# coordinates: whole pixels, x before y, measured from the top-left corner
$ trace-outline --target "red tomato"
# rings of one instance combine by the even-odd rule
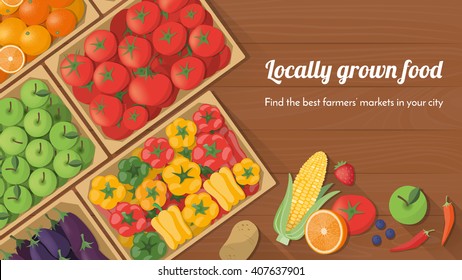
[[[189,39],[189,44],[194,54],[203,57],[209,57],[217,55],[224,48],[225,44],[225,39],[223,33],[218,29],[211,26],[205,25],[200,25],[191,32]]]
[[[86,39],[84,44],[85,54],[91,59],[96,62],[103,62],[109,60],[116,54],[117,50],[117,41],[115,36],[112,32],[105,30],[96,30],[89,35]]]
[[[160,24],[161,18],[160,9],[155,3],[149,2],[143,1],[145,2],[140,2],[132,6],[128,11],[126,17],[127,24],[128,28],[137,34],[142,35],[152,32]]]
[[[69,54],[65,58],[61,63],[60,68],[60,72],[63,79],[68,85],[75,86],[83,86],[88,84],[91,80],[93,76],[94,69],[94,65],[92,61],[87,57],[80,55]]]
[[[130,130],[124,126],[119,122],[119,123],[114,126],[108,127],[103,127],[101,128],[103,133],[109,138],[115,140],[121,140],[126,138],[130,136],[133,132],[134,131]]]
[[[154,106],[146,106],[147,110],[148,110],[149,120],[151,120],[158,116],[160,113],[162,109],[160,107]]]
[[[126,21],[128,9],[123,9],[115,15],[111,21],[110,27],[110,31],[116,36],[118,42],[121,42],[125,36],[129,35],[133,35],[133,32],[128,28],[127,23],[127,19]]]
[[[213,18],[211,14],[207,11],[205,11],[206,13],[205,19],[203,25],[206,25],[213,26],[214,24]]]
[[[206,71],[205,76],[205,78],[207,78],[211,76],[218,71],[218,68],[220,63],[220,59],[219,55],[216,55],[212,57],[199,57],[204,63]]]
[[[168,13],[172,13],[179,10],[185,6],[188,2],[188,0],[159,0],[158,3],[160,8],[164,11]]]
[[[90,108],[89,109],[92,120],[98,125],[105,127],[115,126],[120,120],[122,116],[123,111],[123,107],[121,102],[118,98],[101,94],[94,98],[90,104]]]
[[[178,61],[172,66],[171,71],[171,76],[173,84],[179,89],[188,90],[192,89],[198,86],[203,80],[205,76],[205,67],[203,62],[199,59],[195,57],[188,57],[182,59]]]
[[[99,65],[94,72],[93,79],[97,88],[104,93],[113,95],[122,90],[126,87],[130,81],[130,77],[129,73],[125,67],[120,64],[113,62],[107,61],[109,62],[104,62]]]
[[[83,103],[86,104],[90,104],[94,97],[102,93],[95,86],[93,81],[91,81],[91,82],[84,86],[79,87],[75,87],[75,86],[72,88],[73,94],[78,101]]]
[[[159,105],[157,105],[161,108],[165,108],[170,106],[176,101],[179,91],[179,89],[175,87],[173,87],[173,89],[172,93],[168,99],[163,103]]]
[[[346,220],[348,227],[350,235],[358,235],[363,233],[370,229],[374,222],[376,218],[376,208],[372,202],[367,198],[363,196],[357,195],[345,195],[338,198],[333,205],[332,210],[342,216]]]
[[[154,74],[156,75],[139,76],[132,80],[129,86],[129,94],[131,99],[136,103],[142,105],[153,106],[157,106],[161,104],[167,100],[170,96],[172,92],[173,87],[171,82],[169,78],[162,74]]]
[[[140,129],[145,126],[147,122],[149,117],[147,109],[141,106],[133,106],[125,111],[123,115],[122,124],[124,126],[131,130],[136,130]]]
[[[198,4],[189,4],[182,9],[180,14],[180,18],[181,22],[185,27],[189,29],[193,29],[198,26],[202,24],[205,20],[206,16],[206,13],[202,5]]]
[[[120,42],[118,50],[118,55],[120,60],[122,64],[129,68],[138,68],[145,67],[149,62],[152,56],[152,48],[150,42],[147,40],[139,37],[131,36],[127,36]]]
[[[151,63],[150,68],[154,73],[157,73],[165,75],[169,77],[170,77],[171,72],[170,74],[171,65],[167,64],[166,60],[162,56],[158,56],[154,58]]]
[[[221,51],[219,53],[220,62],[218,67],[218,71],[223,69],[230,63],[231,57],[231,51],[229,47],[225,45],[224,49]]]
[[[167,22],[180,22],[180,11],[177,11],[172,13],[168,13],[164,11],[161,11],[161,25]]]
[[[155,50],[161,54],[169,56],[173,55],[179,52],[183,49],[186,44],[187,38],[187,32],[185,28],[181,24],[174,22],[168,22],[158,27],[153,33],[152,40]]]

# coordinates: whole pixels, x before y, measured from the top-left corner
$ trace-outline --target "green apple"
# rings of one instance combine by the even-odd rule
[[[51,163],[55,155],[55,151],[51,143],[45,140],[41,139],[35,139],[29,143],[25,151],[25,157],[31,166],[38,168],[44,167]]]
[[[15,185],[8,188],[5,193],[3,199],[4,204],[8,211],[15,214],[20,214],[25,212],[31,208],[32,204],[32,196],[30,192],[25,186]]]
[[[16,126],[12,126],[5,129],[0,136],[0,146],[3,151],[9,155],[18,155],[24,151],[28,143],[28,137],[26,132],[21,128]]]
[[[29,179],[29,188],[33,194],[39,197],[45,197],[49,195],[55,191],[57,187],[58,181],[56,174],[52,170],[45,168],[39,168],[32,172]]]
[[[53,161],[53,168],[57,175],[62,178],[68,179],[73,177],[77,175],[81,170],[82,166],[82,162],[80,157],[78,153],[72,150],[67,150],[58,152]]]
[[[21,184],[27,181],[29,177],[30,173],[30,167],[28,163],[24,158],[16,156],[12,156],[5,159],[2,165],[2,175],[4,179],[7,183],[12,185]]]
[[[3,178],[2,177],[1,175],[0,178],[0,198],[4,196],[3,195],[6,189],[7,185]]]
[[[79,136],[77,128],[72,123],[68,122],[58,122],[51,128],[49,136],[51,144],[58,150],[63,151],[61,150],[66,150],[70,149],[77,143]]]
[[[40,108],[47,110],[53,106],[53,105],[62,104],[62,101],[58,95],[54,94],[50,94],[48,102],[47,102]]]
[[[4,160],[6,156],[2,149],[1,148],[1,143],[0,145],[0,166],[2,165]],[[1,139],[1,134],[0,136],[0,141]]]
[[[67,183],[69,179],[60,177],[58,175],[58,187],[62,187],[63,186]]]
[[[49,99],[50,92],[48,87],[43,81],[35,79],[31,79],[26,82],[22,85],[20,92],[20,96],[22,101],[25,105],[31,109],[41,107],[46,104]]]
[[[24,126],[25,130],[30,136],[38,138],[45,136],[50,130],[53,124],[52,116],[46,110],[42,109],[32,109],[25,115],[24,120]]]
[[[1,100],[0,101],[0,113],[1,117],[0,119],[0,123],[5,126],[14,126],[18,124],[23,118],[24,114],[24,107],[23,103],[19,100],[15,98],[5,98]]]
[[[4,228],[8,223],[11,216],[11,215],[4,205],[0,204],[0,229]]]
[[[425,216],[427,212],[428,206],[427,200],[425,195],[421,189],[413,186],[402,186],[395,191],[390,198],[389,203],[389,209],[392,216],[396,221],[402,224],[407,225],[413,225],[418,223],[422,221]]]
[[[80,155],[82,162],[82,169],[84,169],[88,167],[93,161],[95,154],[95,147],[93,143],[90,139],[84,137],[80,137],[78,141],[74,147],[72,149]]]
[[[46,109],[50,114],[52,116],[53,120],[54,123],[65,122],[70,122],[72,119],[72,115],[68,108],[64,105],[64,104],[61,103],[53,105]]]

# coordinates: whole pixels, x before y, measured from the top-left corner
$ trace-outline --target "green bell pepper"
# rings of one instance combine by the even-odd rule
[[[143,232],[135,234],[133,242],[133,246],[130,252],[133,259],[138,260],[158,260],[165,256],[167,249],[167,245],[160,237],[156,232]]]
[[[131,158],[121,160],[118,165],[119,170],[118,177],[119,181],[124,184],[128,184],[132,186],[136,189],[143,181],[149,173],[150,169],[150,165],[142,161],[137,157],[129,157]]]

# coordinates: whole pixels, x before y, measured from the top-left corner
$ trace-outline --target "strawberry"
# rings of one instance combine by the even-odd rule
[[[334,174],[337,179],[343,184],[348,186],[352,186],[353,185],[355,180],[355,176],[354,167],[350,164],[349,164],[345,161],[340,161],[342,162],[338,162],[334,169]]]

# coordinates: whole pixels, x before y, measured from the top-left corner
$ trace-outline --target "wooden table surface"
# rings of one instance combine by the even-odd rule
[[[246,53],[247,58],[243,63],[209,87],[225,107],[251,145],[272,173],[278,183],[273,189],[180,255],[177,259],[216,259],[221,246],[226,240],[234,224],[244,218],[253,221],[260,229],[260,240],[252,259],[462,259],[462,219],[458,218],[451,237],[443,249],[440,244],[444,221],[442,207],[446,195],[450,196],[456,206],[456,216],[462,217],[462,116],[462,16],[462,2],[455,0],[434,1],[422,0],[373,2],[361,0],[344,1],[338,0],[315,1],[297,0],[286,1],[266,0],[243,1],[209,0],[211,5]],[[341,190],[343,194],[361,194],[370,198],[376,205],[379,217],[396,230],[398,236],[392,242],[384,239],[383,246],[376,248],[371,243],[372,235],[384,233],[373,228],[364,235],[350,237],[344,249],[334,255],[322,256],[311,251],[304,240],[292,241],[288,247],[277,243],[272,224],[275,212],[285,193],[288,172],[295,174],[308,157],[320,149],[329,155],[328,175],[325,181],[336,183],[334,189]],[[266,79],[265,63],[272,58],[283,64],[303,64],[315,59],[331,65],[351,64],[358,65],[401,64],[408,58],[419,64],[435,64],[444,59],[443,79],[437,80],[410,80],[400,87],[392,80],[351,80],[343,87],[334,82],[325,87],[317,80],[285,80],[281,87]],[[264,107],[264,97],[279,98],[284,97],[328,98],[332,100],[350,100],[356,98],[418,100],[429,100],[436,97],[446,102],[442,109],[426,108],[290,108]],[[396,188],[405,185],[421,186],[429,201],[428,216],[419,225],[403,226],[393,220],[388,209],[388,199]],[[389,253],[388,249],[409,239],[424,228],[437,230],[423,248],[403,253]],[[346,159],[356,167],[357,179],[353,187],[342,186],[332,175],[335,162]]]

